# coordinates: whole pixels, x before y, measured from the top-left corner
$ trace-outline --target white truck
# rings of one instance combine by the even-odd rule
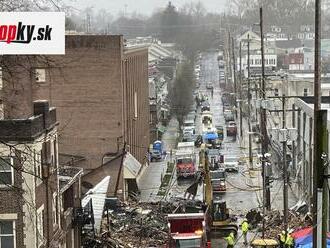
[[[202,113],[202,120],[203,132],[205,132],[209,130],[209,129],[213,127],[212,118],[212,113],[208,111],[206,111]]]
[[[184,178],[194,176],[196,171],[195,160],[194,142],[179,142],[178,145],[176,155],[176,166],[177,178],[184,177]]]

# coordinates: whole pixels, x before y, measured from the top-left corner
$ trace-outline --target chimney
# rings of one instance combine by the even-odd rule
[[[47,127],[47,121],[49,118],[49,102],[46,100],[38,100],[33,102],[34,112],[34,116],[41,115],[43,116],[43,121],[44,129],[48,128]]]

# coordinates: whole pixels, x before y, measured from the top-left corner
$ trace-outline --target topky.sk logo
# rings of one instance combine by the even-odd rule
[[[65,54],[65,14],[62,12],[0,12],[0,55],[10,54],[14,55],[25,54],[31,54],[35,55],[42,54]]]
[[[36,26],[34,25],[25,25],[21,22],[20,22],[16,25],[1,25],[0,23],[0,40],[1,42],[12,43],[10,42],[19,43],[30,43],[32,39],[35,40],[51,40],[51,35],[52,29],[53,28],[48,25],[44,28],[41,27],[36,30]]]

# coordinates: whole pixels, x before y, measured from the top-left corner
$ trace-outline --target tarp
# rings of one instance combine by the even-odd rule
[[[291,234],[291,236],[295,239],[301,238],[310,234],[311,234],[312,230],[312,229],[313,228],[310,227],[306,228],[296,231]]]
[[[292,236],[295,240],[295,247],[298,248],[311,248],[313,247],[312,242],[313,237],[312,233],[312,229],[313,228],[309,227],[297,231],[291,234]],[[328,236],[327,243],[327,248],[330,248],[330,242],[329,233],[326,235]]]
[[[312,248],[313,246],[312,241],[313,243],[312,238],[313,240],[312,235],[313,234],[309,234],[309,235],[296,239],[295,240],[295,247],[298,248]],[[330,248],[330,240],[328,237],[327,242],[327,248]]]
[[[213,133],[207,133],[204,135],[204,139],[207,140],[213,140],[218,138],[218,134],[215,132],[211,132]]]

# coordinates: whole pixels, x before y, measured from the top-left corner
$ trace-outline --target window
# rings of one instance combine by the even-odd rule
[[[11,220],[0,220],[0,248],[15,248],[15,222]]]
[[[39,247],[43,245],[44,241],[43,225],[44,223],[43,224],[44,205],[42,205],[37,211],[37,247]]]
[[[279,96],[279,91],[276,87],[274,90],[274,96]]]
[[[42,179],[42,169],[41,156],[42,156],[41,152],[39,153],[35,153],[35,166],[36,182],[37,186],[42,182],[41,177]]]
[[[36,69],[35,72],[35,76],[36,82],[46,82],[46,73],[45,69]]]
[[[43,142],[42,147],[41,154],[41,158],[42,164],[46,165],[49,166],[47,165],[52,165],[52,150],[51,143],[49,140],[45,142]]]
[[[57,170],[58,164],[58,159],[57,144],[57,138],[56,136],[53,142],[53,147],[54,165]]]
[[[56,191],[53,195],[52,209],[52,213],[53,215],[52,214],[53,220],[53,226],[57,226],[58,224],[58,197]]]
[[[137,93],[135,90],[134,95],[134,118],[137,118],[138,116],[138,104],[137,97]]]
[[[308,96],[308,89],[306,88],[304,88],[304,91],[303,96]]]
[[[13,174],[13,158],[9,157],[1,157],[0,160],[0,186],[11,185],[13,185],[14,181]]]

